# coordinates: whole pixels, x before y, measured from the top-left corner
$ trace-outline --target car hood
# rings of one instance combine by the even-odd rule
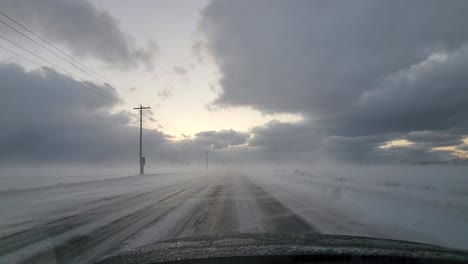
[[[365,259],[379,258],[416,260],[443,261],[450,261],[468,263],[468,251],[454,249],[422,243],[364,237],[335,235],[281,234],[236,234],[234,235],[226,235],[204,236],[165,241],[152,244],[115,256],[102,260],[98,264],[123,263],[147,263],[215,258],[238,257],[271,256],[311,257],[340,256],[343,260],[360,258]]]

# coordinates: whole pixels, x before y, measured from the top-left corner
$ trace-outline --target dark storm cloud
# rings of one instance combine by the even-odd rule
[[[416,164],[422,162],[448,161],[454,157],[449,153],[441,152],[432,150],[435,146],[432,142],[428,144],[422,143],[413,143],[409,145],[396,145],[389,148],[382,148],[384,142],[393,136],[391,135],[379,135],[377,136],[365,136],[351,137],[331,136],[323,141],[320,151],[321,155],[325,155],[326,157],[345,162],[350,162],[363,164],[390,163],[394,162],[401,163]]]
[[[442,130],[456,127],[467,132],[468,123],[464,117],[468,114],[468,91],[466,87],[468,80],[465,70],[468,66],[468,44],[451,53],[435,55],[405,70],[389,76],[384,80],[375,89],[367,91],[361,96],[355,105],[349,112],[339,115],[332,119],[334,131],[348,134],[395,132],[405,132],[423,130]]]
[[[214,56],[222,73],[221,84],[223,91],[215,103],[223,105],[248,105],[267,112],[297,112],[320,119],[338,133],[377,133],[393,131],[410,131],[453,126],[462,121],[462,112],[468,109],[467,75],[463,73],[468,61],[467,51],[464,47],[468,40],[468,18],[465,13],[468,8],[468,2],[464,1],[341,1],[298,1],[293,4],[285,1],[214,1],[203,12],[202,29],[207,38],[207,45]],[[397,120],[405,112],[404,120]],[[437,113],[436,119],[430,116]]]
[[[405,163],[414,164],[421,162],[449,161],[453,156],[447,152],[433,151],[433,147],[449,146],[453,143],[460,144],[459,136],[450,135],[446,132],[421,131],[408,134],[384,134],[369,136],[357,136],[351,137],[331,136],[318,132],[309,122],[290,123],[283,123],[274,121],[252,129],[253,136],[248,145],[264,153],[264,158],[277,159],[292,162],[312,160],[330,160],[363,164]],[[382,148],[386,142],[401,139],[413,140],[411,145],[401,146],[396,145],[389,148]]]
[[[66,163],[93,163],[97,164],[134,162],[138,152],[138,127],[130,125],[135,118],[134,114],[127,112],[115,112],[116,101],[110,97],[104,97],[69,80],[44,70],[29,72],[17,65],[3,64],[0,68],[1,89],[0,106],[0,161],[5,164],[18,162],[47,164]],[[424,161],[435,159],[450,158],[451,154],[443,151],[430,151],[435,146],[448,146],[455,142],[462,148],[460,137],[454,130],[440,131],[427,131],[371,136],[349,137],[330,136],[320,132],[311,122],[285,123],[273,121],[261,126],[253,128],[249,133],[229,130],[198,132],[193,139],[187,139],[177,142],[171,142],[168,136],[155,130],[144,129],[144,152],[148,159],[154,162],[167,162],[183,164],[200,164],[200,153],[208,147],[215,149],[217,153],[212,156],[218,163],[227,165],[237,162],[247,163],[252,162],[307,161],[318,154],[348,161],[361,162],[378,162],[387,160]],[[402,147],[383,150],[379,147],[385,142],[394,139],[406,139],[415,143],[411,148]],[[104,85],[99,87],[114,96],[119,96],[112,87]]]
[[[31,72],[26,72],[20,66],[4,64],[0,66],[1,91],[0,104],[0,160],[5,163],[22,162],[36,162],[49,164],[56,162],[79,162],[96,163],[130,161],[134,161],[138,150],[138,128],[134,126],[128,126],[133,116],[127,112],[111,112],[116,103],[111,97],[104,97],[69,80],[44,70],[38,70]],[[170,159],[172,154],[170,146],[167,146],[165,135],[157,131],[144,129],[144,135],[148,155],[161,159]],[[99,87],[117,97],[114,89],[108,86]]]
[[[322,137],[318,135],[316,130],[315,130],[307,123],[292,124],[290,123],[282,123],[277,121],[273,121],[261,126],[259,126],[252,129],[253,136],[248,145],[254,147],[259,147],[267,151],[315,151],[320,145]]]
[[[427,145],[433,147],[456,146],[463,144],[463,136],[455,134],[451,131],[414,131],[416,132],[411,132],[407,134],[404,138],[409,141],[413,142],[416,144],[422,144]]]
[[[256,127],[251,130],[253,135],[249,142],[249,147],[255,147],[267,153],[272,153],[276,152],[281,153],[305,152],[309,153],[310,158],[323,158],[354,163],[367,164],[399,162],[410,163],[444,161],[454,158],[450,151],[442,152],[432,150],[438,147],[456,146],[460,149],[463,149],[463,140],[464,136],[456,134],[456,131],[416,131],[408,133],[391,133],[374,135],[352,136],[343,136],[329,135],[322,133],[310,122],[288,123],[282,123],[277,121],[273,121],[261,126]],[[408,140],[409,145],[398,145],[390,141]],[[391,147],[384,148],[382,147],[391,145]]]
[[[384,154],[386,153],[378,147],[387,139],[387,136],[368,136],[352,137],[330,136],[323,141],[321,150],[322,154],[334,159],[345,161],[360,162],[380,162],[387,159]]]
[[[433,85],[441,92],[425,95],[432,101],[434,96],[449,96],[454,91],[458,92],[466,80],[452,71],[466,62],[465,51],[460,49],[468,41],[468,17],[464,14],[468,7],[468,1],[439,2],[441,1],[425,1],[298,1],[293,4],[283,1],[215,1],[203,11],[202,28],[207,37],[208,45],[223,74],[221,81],[223,92],[217,100],[216,104],[249,105],[265,111],[278,112],[298,112],[323,118],[340,114],[353,110],[367,92],[386,89],[390,92],[393,100],[404,94],[401,85],[413,85],[409,83],[389,83],[387,88],[381,88],[382,82],[396,74],[407,75],[414,71],[413,66],[427,61],[430,56],[438,52],[462,53],[438,65],[436,61],[420,70],[420,78],[436,78],[438,73],[458,76],[449,87],[440,88],[440,82]],[[418,102],[422,101],[421,94],[416,92],[417,98],[413,94],[405,100]],[[369,109],[372,105],[377,99],[369,98]],[[386,111],[396,110],[390,106]],[[432,91],[430,86],[426,91]]]
[[[309,135],[317,142],[321,142],[337,152],[360,152],[353,146],[367,146],[362,148],[366,154],[384,155],[378,147],[391,137],[402,137],[423,131],[444,131],[451,130],[456,142],[467,133],[468,96],[466,67],[468,68],[468,22],[468,2],[463,0],[444,2],[435,0],[395,1],[376,0],[340,1],[320,0],[287,2],[279,0],[267,1],[221,1],[212,1],[202,13],[201,29],[205,36],[206,46],[214,58],[221,72],[220,85],[223,89],[213,104],[220,106],[249,106],[267,113],[289,112],[302,114],[306,120],[298,126],[285,125],[290,131],[284,133],[285,128],[282,124],[270,125],[255,130],[251,145],[263,145],[279,149],[312,149],[316,148],[305,135]],[[415,144],[412,149],[432,156],[431,147],[451,142],[442,143],[433,138],[427,142]],[[297,137],[302,144],[290,141]],[[336,147],[336,142],[344,145],[340,148]]]
[[[237,146],[245,144],[250,137],[250,134],[236,131],[232,130],[209,131],[205,131],[195,134],[195,138],[193,140],[199,144],[205,146],[213,147],[215,149],[219,149],[226,148],[230,146]]]
[[[9,16],[37,32],[44,37],[56,43],[62,44],[69,48],[75,56],[96,58],[120,69],[130,69],[140,65],[144,66],[148,69],[152,69],[158,48],[154,41],[149,41],[145,48],[135,44],[133,39],[120,28],[118,20],[104,10],[96,8],[92,3],[85,0],[47,0],[43,1],[29,0],[6,0],[1,3],[2,11],[9,15]],[[2,17],[2,20],[9,21]]]
[[[249,142],[249,146],[258,148],[261,150],[272,153],[276,152],[280,153],[307,152],[312,156],[320,156],[345,161],[361,162],[365,160],[375,162],[380,160],[374,155],[383,153],[379,148],[382,143],[391,138],[389,135],[371,136],[353,137],[327,136],[326,134],[320,133],[309,122],[289,123],[284,123],[276,121],[272,121],[262,126],[259,126],[252,129],[253,136]],[[383,157],[379,157],[382,161]]]

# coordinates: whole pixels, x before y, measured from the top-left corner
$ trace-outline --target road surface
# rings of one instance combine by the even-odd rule
[[[344,197],[346,189],[330,186],[325,186],[313,193],[314,186],[298,178],[297,186],[293,189],[280,180],[271,180],[267,177],[258,177],[240,172],[228,171],[221,172],[174,174],[139,176],[77,184],[66,184],[32,190],[0,193],[1,209],[11,213],[1,221],[3,231],[0,234],[0,263],[92,263],[105,257],[154,242],[170,239],[203,235],[238,233],[327,233],[365,235],[379,237],[402,238],[406,237],[392,237],[396,232],[384,226],[365,225],[343,207],[334,207],[332,203]],[[432,242],[429,238],[419,234],[423,241]],[[415,238],[408,229],[406,235]]]
[[[310,222],[290,210],[264,188],[247,175],[230,173],[218,174],[214,173],[207,175],[202,173],[193,178],[179,177],[178,181],[164,182],[161,187],[156,179],[151,180],[152,186],[145,186],[144,191],[131,194],[115,195],[109,190],[110,195],[83,202],[86,204],[77,204],[67,210],[62,208],[60,212],[61,217],[5,236],[0,239],[0,260],[12,260],[23,263],[90,263],[108,255],[156,241],[168,239],[203,235],[248,232],[286,232],[315,233],[319,231]],[[76,208],[84,208],[77,213]],[[171,175],[166,175],[157,177],[171,177]],[[104,187],[100,192],[107,192]]]

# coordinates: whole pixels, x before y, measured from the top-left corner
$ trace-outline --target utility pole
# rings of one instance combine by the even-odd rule
[[[140,175],[144,174],[144,171],[145,159],[142,155],[142,117],[143,111],[144,109],[148,109],[151,107],[143,107],[141,104],[140,107],[139,107],[133,109],[140,110],[140,130],[139,149],[139,161],[140,171]]]
[[[206,171],[208,171],[208,155],[209,151],[205,151],[206,159]]]

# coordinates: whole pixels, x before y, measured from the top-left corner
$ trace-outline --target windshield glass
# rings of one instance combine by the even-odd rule
[[[0,263],[93,263],[103,258],[153,243],[173,239],[224,234],[254,233],[325,234],[362,236],[420,242],[468,250],[468,1],[411,0],[407,1],[357,0],[353,1],[325,0],[198,0],[124,1],[102,0],[0,0],[0,232]]]

